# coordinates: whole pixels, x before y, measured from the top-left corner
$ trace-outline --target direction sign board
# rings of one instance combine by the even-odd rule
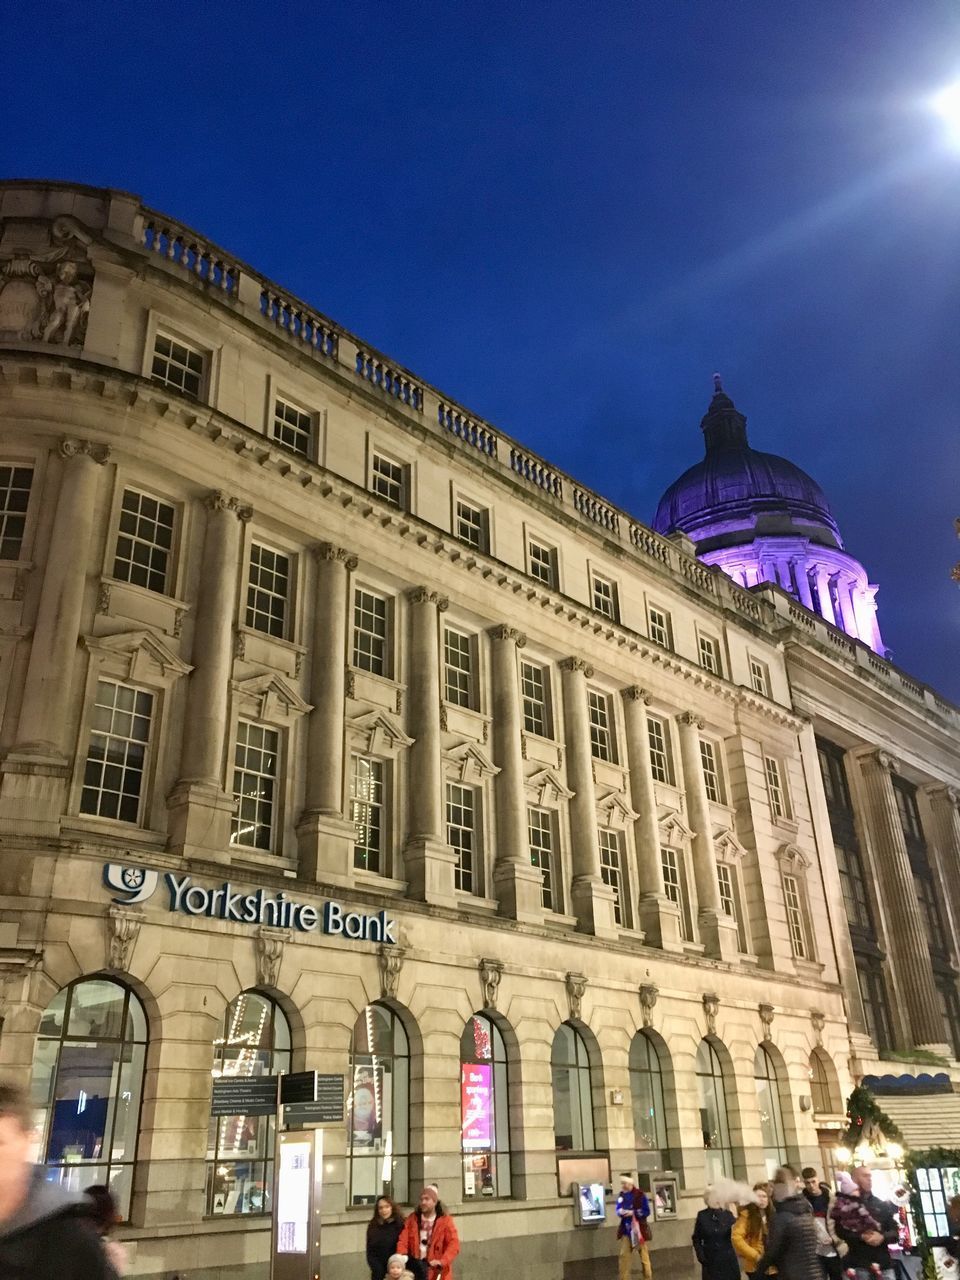
[[[316,1070],[285,1074],[281,1077],[280,1092],[280,1103],[284,1104],[313,1102],[317,1095],[317,1074]]]
[[[341,1123],[344,1118],[344,1079],[342,1075],[329,1075],[317,1074],[317,1094],[315,1100],[284,1105],[283,1118],[285,1124],[295,1126],[310,1124],[322,1124]]]
[[[215,1117],[238,1115],[270,1115],[276,1112],[278,1076],[273,1075],[256,1077],[223,1076],[214,1080],[211,1109],[211,1115]]]

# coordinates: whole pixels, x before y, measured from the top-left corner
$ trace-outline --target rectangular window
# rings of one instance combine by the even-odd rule
[[[18,560],[21,553],[26,523],[26,518],[34,470],[30,467],[5,465],[0,467],[0,560]]]
[[[801,893],[799,882],[794,875],[785,875],[782,877],[788,930],[793,955],[797,958],[804,959],[808,958],[808,951],[803,916]]]
[[[134,584],[161,594],[166,594],[174,537],[175,509],[172,505],[143,492],[127,489],[123,491],[112,576],[118,580]]]
[[[648,606],[648,627],[650,639],[655,643],[664,648],[673,649],[672,634],[672,625],[670,616],[666,611],[654,606]]]
[[[673,784],[672,762],[670,753],[668,729],[664,721],[649,715],[647,719],[649,744],[652,773],[655,781],[669,785]]]
[[[154,380],[199,399],[202,392],[205,367],[204,354],[198,349],[162,333],[156,334],[151,373]]]
[[[233,783],[233,792],[237,810],[232,820],[231,844],[272,852],[274,847],[277,810],[277,787],[279,775],[279,732],[257,723],[240,720],[237,727]]]
[[[616,746],[612,726],[612,718],[609,697],[596,689],[588,689],[587,692],[590,727],[591,749],[593,757],[602,761],[616,763]]]
[[[290,582],[290,559],[287,555],[262,544],[252,543],[250,555],[245,625],[259,632],[281,639],[286,638],[288,605]]]
[[[385,847],[385,765],[382,760],[369,756],[354,754],[351,759],[350,814],[354,830],[354,867],[385,875],[386,868]]]
[[[313,457],[314,416],[278,396],[275,400],[273,422],[273,438],[286,447],[306,458]]]
[[[555,853],[554,818],[551,811],[528,806],[528,830],[531,864],[541,870],[543,879],[542,890],[542,909],[552,911],[560,909],[559,897],[555,893],[554,875],[555,871],[554,862]]]
[[[835,850],[841,886],[848,922],[855,927],[870,930],[872,925],[861,857],[858,849],[835,845]]]
[[[769,671],[766,665],[758,660],[751,658],[749,664],[751,687],[758,694],[769,697],[770,693]]]
[[[455,889],[468,893],[480,893],[481,889],[478,861],[477,802],[476,792],[473,788],[449,782],[446,787],[446,813],[447,841],[457,855],[455,870]]]
[[[923,842],[923,833],[919,810],[916,798],[916,793],[913,787],[899,779],[895,779],[893,786],[903,832],[908,841]]]
[[[80,804],[80,812],[136,824],[140,819],[146,760],[153,710],[153,695],[145,691],[107,680],[100,680],[97,684]]]
[[[544,667],[527,661],[521,661],[521,688],[523,707],[524,730],[528,733],[545,738],[552,737],[552,731],[548,692],[548,674]]]
[[[718,641],[712,637],[700,634],[698,638],[699,659],[701,667],[715,675],[721,675],[720,647]]]
[[[737,889],[737,873],[735,868],[729,864],[719,863],[717,867],[718,881],[721,909],[725,915],[736,923],[738,934],[738,946],[741,952],[746,952],[746,938],[740,912]]]
[[[942,957],[948,954],[946,932],[932,881],[928,875],[919,874],[915,869],[913,876],[915,892],[927,927],[928,941],[932,951]]]
[[[557,556],[556,549],[548,545],[530,540],[528,547],[528,559],[530,575],[537,579],[546,586],[552,589],[557,588]]]
[[[684,940],[690,941],[690,932],[685,897],[685,889],[679,852],[675,848],[661,847],[661,861],[665,892],[668,899],[679,908],[681,933]]]
[[[489,550],[489,519],[487,511],[468,502],[461,498],[456,498],[454,535],[462,542],[476,550],[484,553]]]
[[[629,923],[625,919],[624,884],[622,846],[620,834],[615,830],[600,828],[599,834],[601,872],[603,883],[614,890],[614,913],[615,923],[622,927]]]
[[[764,768],[771,811],[775,818],[787,818],[791,816],[788,796],[780,762],[773,757],[764,757]]]
[[[476,642],[474,637],[446,627],[444,633],[444,694],[446,701],[454,705],[477,710]]]
[[[823,784],[828,806],[852,817],[853,813],[852,804],[847,782],[844,764],[844,751],[818,739],[817,750]]]
[[[883,976],[876,961],[867,961],[861,957],[855,957],[857,961],[856,969],[867,1031],[874,1044],[882,1053],[889,1049],[892,1041],[887,1010],[887,998]]]
[[[708,800],[715,803],[723,803],[723,792],[716,750],[714,744],[701,738],[700,743],[701,762]]]
[[[612,621],[619,621],[619,607],[617,586],[614,582],[598,574],[593,574],[593,606],[595,610]]]
[[[358,587],[354,594],[353,666],[360,670],[383,676],[388,675],[388,603],[385,598]]]
[[[371,471],[371,490],[393,506],[405,511],[407,504],[407,482],[408,468],[380,454],[375,453],[372,458]]]

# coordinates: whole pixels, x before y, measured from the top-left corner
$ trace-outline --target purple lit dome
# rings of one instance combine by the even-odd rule
[[[705,458],[682,474],[662,495],[652,525],[661,535],[681,531],[695,542],[698,554],[740,544],[759,536],[787,537],[798,536],[820,546],[842,549],[843,542],[824,493],[811,477],[786,458],[752,449],[747,442],[746,420],[723,390],[716,376],[714,397],[701,423],[706,449]]]

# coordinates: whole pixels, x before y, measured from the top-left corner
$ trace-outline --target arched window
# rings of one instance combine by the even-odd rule
[[[355,1023],[351,1062],[351,1087],[348,1102],[348,1117],[350,1180],[350,1204],[373,1204],[380,1195],[387,1195],[400,1203],[408,1199],[410,1080],[410,1054],[407,1034],[399,1017],[386,1005],[375,1003],[366,1006]]]
[[[465,1196],[509,1196],[511,1191],[509,1124],[508,1071],[506,1051],[502,1035],[495,1023],[486,1014],[476,1013],[467,1022],[460,1041],[461,1077],[461,1142]]]
[[[809,1073],[812,1107],[814,1114],[829,1114],[835,1110],[833,1103],[833,1094],[830,1077],[823,1053],[815,1047],[810,1053],[809,1062]]]
[[[702,1135],[705,1152],[706,1183],[712,1183],[722,1176],[733,1177],[733,1166],[728,1117],[725,1077],[721,1062],[714,1045],[704,1038],[697,1049],[696,1072]]]
[[[207,1213],[214,1215],[257,1214],[271,1212],[275,1138],[275,1116],[231,1115],[210,1118],[208,1140],[206,1185]],[[253,1078],[291,1071],[291,1041],[289,1024],[281,1008],[270,998],[255,991],[245,991],[227,1006],[221,1034],[214,1042],[213,1078],[224,1076]]]
[[[551,1056],[552,1085],[556,1150],[563,1151],[592,1151],[595,1147],[591,1068],[583,1038],[577,1029],[567,1022],[558,1028],[554,1038]]]
[[[644,1167],[659,1168],[669,1167],[663,1158],[667,1148],[662,1070],[660,1059],[652,1039],[643,1031],[639,1031],[632,1040],[629,1057],[630,1086],[636,1151],[650,1153],[648,1160],[643,1162]]]
[[[32,1099],[36,1108],[41,1160],[52,1171],[49,1176],[73,1192],[101,1182],[111,1185],[123,1217],[128,1218],[134,1171],[147,1040],[147,1022],[140,1000],[120,983],[104,977],[79,980],[58,993],[43,1014],[35,1049],[32,1078]]]
[[[754,1075],[761,1126],[763,1153],[768,1175],[772,1177],[778,1167],[787,1161],[779,1083],[774,1062],[764,1046],[760,1045],[756,1050],[754,1066]]]

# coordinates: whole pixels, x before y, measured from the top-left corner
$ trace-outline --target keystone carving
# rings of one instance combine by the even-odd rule
[[[92,238],[72,217],[55,218],[46,230],[35,222],[12,218],[6,221],[0,241],[0,339],[81,347],[84,340],[95,273],[85,250]]]
[[[279,984],[279,972],[289,931],[276,929],[266,926],[260,926],[254,938],[255,952],[258,986],[265,988],[277,988]]]
[[[569,1015],[572,1020],[581,1020],[582,1002],[588,981],[585,975],[570,972],[565,975],[565,982],[569,1007]]]
[[[139,913],[126,907],[114,904],[108,907],[105,916],[106,935],[107,969],[113,972],[129,972],[132,956],[141,927],[142,918]]]
[[[823,1034],[826,1020],[824,1013],[818,1010],[812,1010],[810,1014],[810,1018],[816,1038],[817,1045],[822,1047],[823,1041]]]
[[[762,1002],[759,1005],[759,1014],[763,1029],[763,1033],[762,1037],[765,1042],[771,1040],[772,1025],[774,1020],[775,1012],[773,1004]]]
[[[483,1007],[496,1010],[497,1004],[498,990],[502,976],[504,966],[500,961],[493,959],[481,958],[479,962],[479,971],[481,980],[483,999]]]
[[[702,1003],[705,1015],[707,1028],[707,1033],[712,1036],[717,1035],[717,1019],[720,1003],[720,999],[715,993],[704,993],[702,997]]]
[[[381,999],[396,999],[399,980],[406,953],[406,948],[399,945],[389,945],[382,942],[378,947],[377,953],[381,990]]]
[[[652,1024],[652,1014],[658,1000],[659,990],[655,983],[644,983],[639,986],[639,995],[641,1007],[642,1026],[649,1028]]]

